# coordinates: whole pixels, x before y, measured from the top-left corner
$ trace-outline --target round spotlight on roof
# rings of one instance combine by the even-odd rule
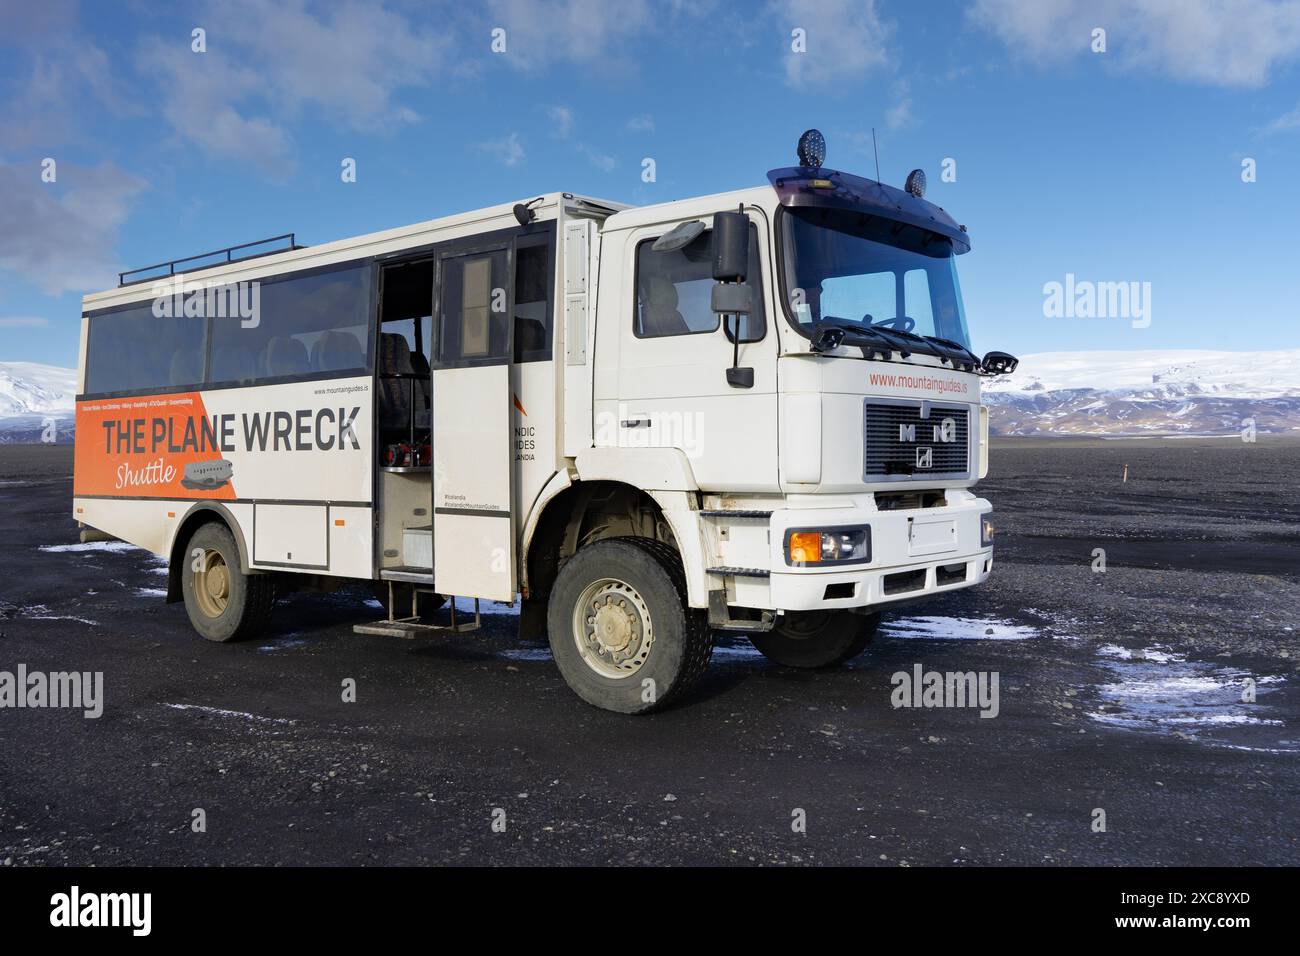
[[[914,169],[908,176],[905,182],[905,191],[918,199],[923,197],[926,189],[926,177],[924,171],[920,169]]]
[[[826,144],[823,134],[815,129],[809,129],[802,134],[798,142],[798,158],[801,165],[807,167],[822,167],[826,154]]]

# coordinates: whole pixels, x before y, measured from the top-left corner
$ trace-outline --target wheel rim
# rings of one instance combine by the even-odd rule
[[[230,571],[222,555],[217,551],[208,549],[199,557],[199,567],[194,576],[193,587],[198,606],[205,616],[212,618],[220,617],[226,611],[230,598]]]
[[[623,679],[631,676],[641,669],[648,657],[654,640],[653,626],[648,607],[638,592],[625,582],[615,579],[599,579],[586,587],[575,604],[572,631],[578,651],[586,665],[600,675],[614,679]]]
[[[817,637],[824,631],[830,620],[830,611],[813,611],[784,615],[783,620],[778,629],[782,635],[792,640],[799,641],[807,640]]]

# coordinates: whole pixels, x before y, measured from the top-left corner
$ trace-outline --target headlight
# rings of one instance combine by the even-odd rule
[[[986,514],[981,516],[981,546],[985,548],[992,547],[994,536],[994,526],[991,517]]]
[[[871,560],[871,544],[870,527],[857,527],[816,530],[801,529],[787,531],[785,537],[785,555],[787,563],[793,567],[836,565],[866,563]]]

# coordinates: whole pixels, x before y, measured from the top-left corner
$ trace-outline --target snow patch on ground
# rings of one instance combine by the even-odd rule
[[[47,545],[38,547],[40,551],[50,553],[85,552],[120,552],[134,550],[143,550],[132,544],[122,541],[96,541],[82,543],[59,545]]]
[[[169,703],[163,703],[164,707],[182,711],[192,711],[215,716],[237,718],[254,722],[285,725],[296,724],[295,720],[283,718],[273,718],[249,713],[201,705]]]
[[[1188,660],[1185,655],[1160,647],[1130,649],[1107,643],[1097,648],[1097,657],[1108,678],[1096,686],[1097,708],[1084,713],[1088,718],[1111,727],[1173,735],[1216,746],[1275,753],[1300,752],[1297,742],[1277,739],[1275,728],[1286,727],[1279,710],[1264,698],[1286,688],[1286,679],[1277,675],[1258,675],[1239,668]],[[1250,680],[1254,681],[1256,700],[1242,700]]]
[[[496,656],[509,660],[525,662],[548,662],[553,660],[553,656],[548,646],[538,646],[536,647],[524,647],[508,649],[496,652]]]
[[[881,624],[881,633],[892,638],[935,640],[1027,640],[1042,636],[1041,632],[1031,626],[1019,625],[1004,619],[964,618],[933,616],[918,616],[886,621]]]
[[[45,605],[38,604],[21,607],[17,616],[30,620],[66,620],[93,626],[99,626],[99,622],[70,615],[60,615],[50,613],[50,608]]]

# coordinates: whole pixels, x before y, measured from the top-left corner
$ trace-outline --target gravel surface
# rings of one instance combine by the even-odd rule
[[[724,639],[697,694],[665,714],[630,719],[588,708],[565,688],[544,645],[518,639],[510,613],[492,613],[478,634],[408,640],[354,635],[352,625],[379,615],[365,589],[289,595],[278,609],[272,635],[241,645],[207,645],[190,630],[182,606],[164,604],[161,559],[124,545],[75,547],[68,447],[0,446],[0,670],[103,672],[103,716],[92,720],[71,709],[0,709],[0,864],[677,864],[1298,864],[1300,848],[1294,825],[1300,805],[1300,510],[1296,479],[1300,442],[1263,437],[1258,441],[1004,441],[993,448],[993,473],[979,490],[994,502],[999,537],[994,572],[987,585],[894,611],[868,653],[837,672],[802,673],[767,664],[742,636]],[[998,716],[984,719],[977,708],[894,708],[892,676],[915,668],[998,676]],[[343,680],[356,681],[356,703],[342,702]],[[206,832],[191,827],[196,808],[205,814]],[[1096,548],[1105,549],[1105,573],[1094,570]]]

